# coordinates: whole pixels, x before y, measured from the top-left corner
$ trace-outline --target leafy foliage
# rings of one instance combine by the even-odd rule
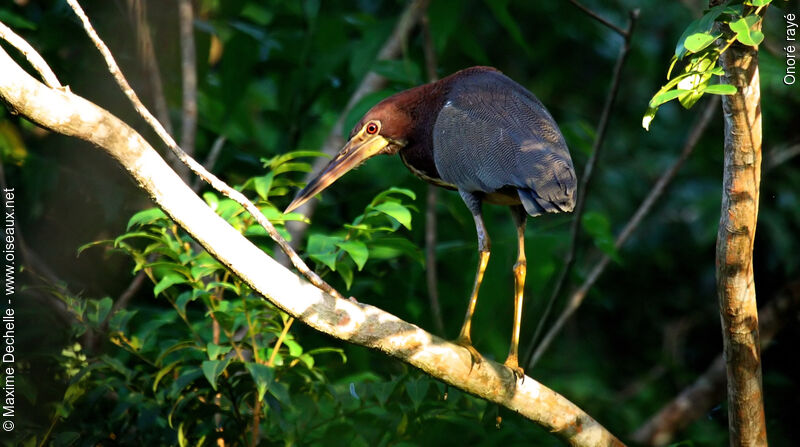
[[[154,308],[112,311],[112,299],[84,299],[58,294],[75,318],[73,336],[93,333],[105,337],[116,349],[89,358],[77,342],[60,354],[70,383],[54,416],[54,424],[62,420],[53,438],[55,445],[68,445],[79,437],[84,444],[119,438],[136,445],[169,444],[191,445],[223,441],[228,445],[253,445],[247,434],[262,433],[265,440],[305,444],[326,443],[346,431],[356,445],[395,443],[409,437],[428,418],[454,419],[460,408],[485,409],[486,405],[456,395],[447,402],[426,403],[433,383],[418,374],[404,374],[387,380],[370,373],[332,384],[316,360],[331,357],[347,362],[343,349],[332,347],[305,348],[290,328],[294,320],[258,296],[194,242],[158,209],[148,209],[131,216],[125,233],[115,239],[84,245],[80,251],[105,243],[134,260],[134,273],[143,272],[154,285],[152,294],[169,305],[170,311]],[[398,244],[395,234],[401,226],[411,229],[411,213],[403,198],[414,198],[414,192],[393,187],[377,195],[361,214],[337,236],[317,234],[309,238],[307,253],[324,268],[339,272],[349,286],[353,279],[353,264],[361,271],[371,257],[376,263],[408,253],[419,259],[418,250],[410,244]],[[272,204],[273,198],[287,194],[292,174],[308,172],[309,164],[297,160],[318,153],[295,152],[264,160],[268,174],[247,180],[240,189],[257,193],[257,206],[285,234],[284,222],[303,219],[298,215],[282,215]],[[247,236],[263,236],[253,219],[237,203],[206,192],[205,199],[219,215]],[[398,426],[394,432],[358,429],[363,418],[376,418]],[[82,413],[100,408],[110,414],[102,423],[88,422]]]
[[[724,75],[722,68],[717,65],[720,55],[728,49],[731,44],[737,41],[744,45],[757,46],[765,39],[763,33],[752,29],[763,19],[759,14],[772,0],[749,1],[728,2],[711,8],[701,17],[690,24],[679,39],[667,75],[668,82],[651,99],[642,121],[642,125],[647,131],[661,104],[677,98],[684,108],[689,109],[705,94],[731,95],[736,93],[736,87],[726,84],[711,84],[712,77]],[[682,72],[670,80],[674,66],[688,56]],[[711,45],[723,38],[724,47],[720,48]]]

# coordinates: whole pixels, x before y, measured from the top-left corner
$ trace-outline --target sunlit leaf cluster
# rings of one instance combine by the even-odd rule
[[[722,83],[712,83],[713,78],[724,76],[724,71],[718,64],[719,56],[735,42],[750,46],[758,46],[764,39],[763,33],[755,28],[762,18],[759,14],[772,0],[750,0],[728,2],[711,8],[687,27],[679,39],[667,75],[668,82],[651,98],[641,124],[647,131],[661,105],[676,98],[684,108],[689,109],[705,94],[731,95],[736,93],[736,87]],[[683,67],[679,74],[672,76],[677,63],[683,63]],[[713,45],[719,41],[721,46]]]

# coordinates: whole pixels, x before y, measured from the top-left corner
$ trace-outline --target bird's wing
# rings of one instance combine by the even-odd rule
[[[521,86],[500,73],[488,72],[461,81],[454,86],[435,122],[433,141],[435,162],[442,179],[467,192],[493,192],[505,187],[516,187],[529,214],[572,210],[576,180],[572,162],[564,140],[554,120],[538,99]]]

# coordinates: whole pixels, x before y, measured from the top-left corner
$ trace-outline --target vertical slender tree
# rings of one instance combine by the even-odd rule
[[[758,321],[753,266],[753,248],[757,219],[759,199],[762,133],[757,47],[734,42],[721,56],[720,62],[725,72],[724,81],[736,87],[737,93],[723,97],[724,125],[724,168],[721,213],[716,246],[716,276],[724,343],[728,391],[730,446],[767,446],[762,386]],[[760,27],[760,21],[753,26]]]

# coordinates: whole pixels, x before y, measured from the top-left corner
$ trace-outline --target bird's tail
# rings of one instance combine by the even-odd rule
[[[529,189],[521,188],[517,190],[520,199],[527,213],[533,217],[546,213],[572,212],[575,203],[573,195],[568,195],[559,198],[547,199],[540,196],[534,191]]]

